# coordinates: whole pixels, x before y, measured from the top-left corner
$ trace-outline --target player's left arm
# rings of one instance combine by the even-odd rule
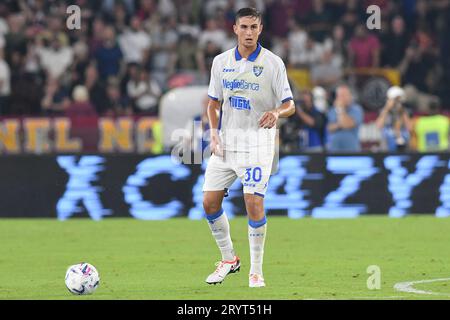
[[[282,60],[278,58],[276,65],[275,73],[272,79],[272,88],[277,100],[281,102],[280,106],[274,109],[264,113],[259,122],[260,127],[265,128],[272,128],[276,125],[278,118],[286,118],[295,114],[295,104],[294,104],[292,91],[291,91],[288,79],[286,69]]]
[[[265,128],[271,128],[275,126],[279,118],[286,118],[294,114],[295,112],[295,106],[293,100],[287,100],[289,101],[284,102],[281,106],[273,110],[266,112],[260,120],[259,123],[260,127]]]

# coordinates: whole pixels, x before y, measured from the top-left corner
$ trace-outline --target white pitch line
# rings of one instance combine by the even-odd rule
[[[421,294],[432,295],[449,296],[450,298],[450,293],[439,293],[431,291],[419,290],[413,287],[414,285],[424,283],[428,283],[444,281],[450,281],[450,278],[441,278],[437,279],[423,280],[404,282],[394,284],[394,289],[398,290],[397,291],[410,293]]]
[[[397,299],[401,298],[404,299],[408,297],[402,296],[363,296],[359,297],[355,296],[357,297],[339,298],[340,297],[331,298],[309,298],[299,299],[302,300],[364,300],[362,299],[367,300],[367,299],[374,300],[380,300],[393,299]]]
[[[360,297],[353,297],[348,299],[365,300],[369,299],[372,300],[378,300],[395,299],[404,299],[407,297],[403,296],[364,296]]]

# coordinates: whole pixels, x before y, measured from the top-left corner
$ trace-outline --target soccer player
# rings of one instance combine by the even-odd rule
[[[240,259],[235,253],[231,239],[229,223],[226,214],[222,208],[222,201],[228,189],[238,177],[242,180],[245,205],[248,216],[248,234],[250,249],[250,258],[249,287],[265,287],[262,266],[267,224],[263,201],[271,172],[275,151],[276,126],[278,118],[290,116],[296,112],[284,64],[280,58],[260,45],[258,40],[263,28],[260,12],[253,8],[243,8],[238,11],[233,29],[237,37],[238,46],[215,57],[212,64],[210,84],[208,91],[209,100],[208,115],[210,126],[210,146],[212,154],[209,160],[205,174],[203,205],[212,234],[222,254],[222,258],[214,272],[207,277],[206,282],[210,284],[221,283],[229,273],[234,273],[240,270]]]

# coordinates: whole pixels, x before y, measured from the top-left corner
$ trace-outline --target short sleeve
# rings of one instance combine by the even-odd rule
[[[328,111],[327,116],[328,123],[335,123],[337,122],[337,118],[334,106],[333,108]]]
[[[220,72],[220,67],[217,60],[217,56],[213,61],[211,70],[211,74],[209,86],[208,91],[208,96],[212,99],[218,101],[222,101],[223,99],[223,93],[221,85]]]
[[[289,83],[285,66],[281,59],[277,59],[277,63],[275,65],[276,70],[274,70],[274,76],[272,81],[272,85],[277,101],[281,104],[293,99],[293,95]]]
[[[364,115],[362,107],[358,105],[356,105],[351,111],[349,114],[350,116],[354,121],[356,125],[356,126],[360,126],[363,122],[364,118]]]

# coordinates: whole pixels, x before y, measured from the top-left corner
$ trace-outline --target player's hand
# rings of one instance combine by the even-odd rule
[[[210,137],[210,148],[211,152],[217,156],[223,156],[223,151],[219,135],[217,131],[213,130],[212,131]]]
[[[266,112],[259,121],[259,123],[260,127],[268,129],[272,128],[277,125],[276,124],[278,120],[279,116],[279,114],[277,111],[273,110],[273,111]]]

